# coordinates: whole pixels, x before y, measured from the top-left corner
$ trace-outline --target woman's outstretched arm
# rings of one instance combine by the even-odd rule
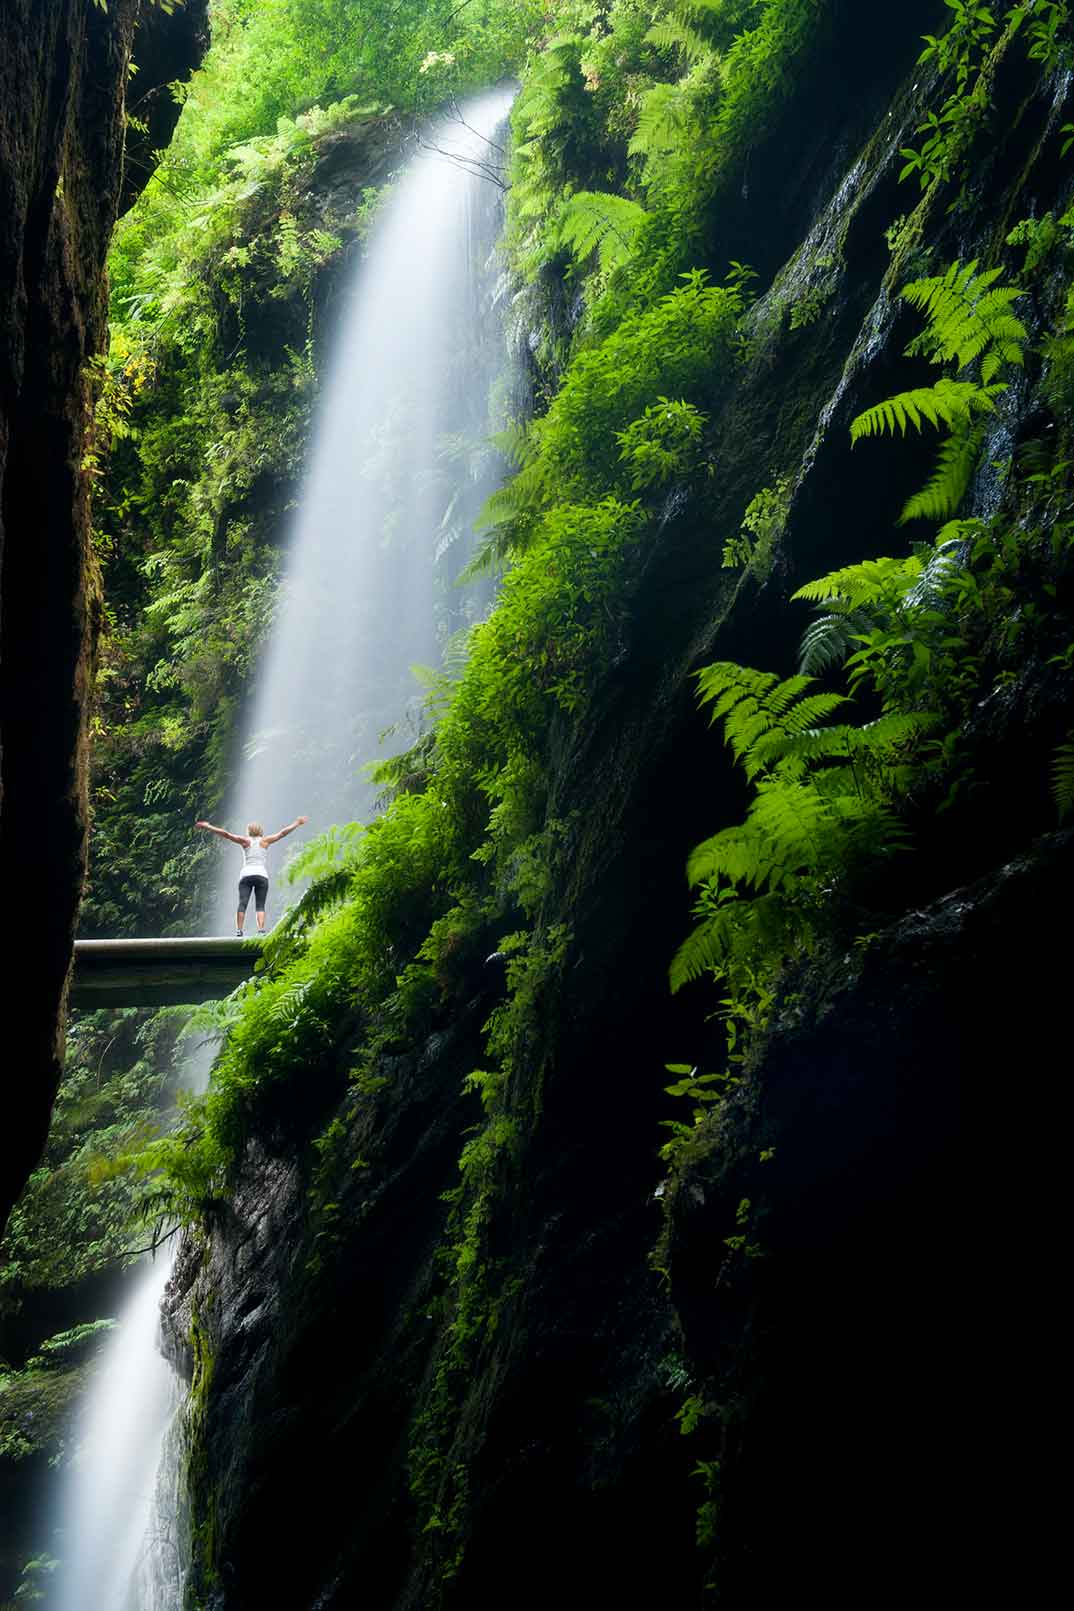
[[[307,815],[299,815],[292,823],[273,834],[265,837],[261,842],[267,846],[275,843],[292,832],[298,827],[305,824],[309,820]]]
[[[195,828],[208,831],[245,848],[251,843],[248,838],[234,834],[223,828],[215,826],[204,820],[200,820],[195,823]]]

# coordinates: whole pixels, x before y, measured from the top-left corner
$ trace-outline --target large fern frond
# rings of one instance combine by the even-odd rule
[[[982,381],[988,385],[1003,363],[1021,364],[1028,334],[1024,325],[1010,311],[1011,304],[1023,294],[1019,287],[994,285],[1002,270],[993,269],[977,273],[977,259],[965,265],[956,260],[943,275],[915,280],[903,288],[900,295],[928,318],[927,328],[907,347],[908,354],[926,353],[934,363],[955,362],[961,372],[990,348],[982,370]]]
[[[721,878],[734,885],[744,884],[755,885],[762,876],[760,849],[755,832],[748,822],[728,827],[693,848],[687,862],[687,881],[693,888],[709,880]]]
[[[710,44],[700,33],[682,18],[672,18],[654,24],[645,35],[645,42],[659,49],[681,49],[687,61],[692,65],[712,49]],[[676,87],[661,85],[657,89],[672,89]],[[645,100],[650,99],[654,91],[650,91]],[[630,150],[634,151],[635,147],[632,140]]]
[[[674,955],[669,970],[669,980],[672,993],[676,993],[686,984],[719,968],[725,960],[732,943],[729,914],[717,913],[693,930]]]
[[[642,99],[636,128],[628,147],[630,154],[646,157],[663,155],[684,145],[691,133],[684,117],[684,98],[678,85],[658,84],[648,91]],[[677,23],[667,27],[678,28]]]
[[[560,240],[581,263],[596,252],[601,271],[606,273],[624,265],[630,258],[638,232],[648,216],[644,207],[628,198],[609,193],[580,191],[564,202],[559,221]]]
[[[460,585],[495,571],[510,553],[524,549],[532,537],[548,496],[547,468],[539,456],[529,457],[513,477],[487,498],[474,523],[477,533],[489,533],[459,577]],[[529,441],[524,448],[516,438],[516,445],[529,455]]]
[[[792,600],[815,602],[849,611],[892,605],[920,578],[926,560],[917,554],[903,557],[885,557],[874,560],[867,560],[837,570],[804,585],[792,595]]]
[[[944,377],[928,388],[912,389],[885,400],[859,414],[852,422],[850,432],[853,444],[864,437],[898,432],[905,436],[908,425],[921,432],[923,419],[936,428],[945,425],[953,431],[964,428],[975,413],[992,412],[995,407],[996,386],[981,386],[971,381],[959,381]]]
[[[527,423],[512,422],[492,435],[490,440],[493,446],[506,459],[518,469],[532,463],[536,459],[539,450]]]
[[[809,727],[799,732],[783,733],[769,732],[754,747],[754,758],[765,767],[787,762],[804,765],[833,760],[849,762],[847,786],[849,792],[860,792],[860,787],[850,776],[856,763],[884,764],[931,729],[938,719],[930,712],[894,712],[862,725],[836,724],[823,727]]]
[[[1060,821],[1064,820],[1074,809],[1074,734],[1068,740],[1058,746],[1054,752],[1052,765],[1053,779],[1053,793]]]
[[[934,471],[925,486],[907,501],[899,517],[898,524],[904,524],[913,519],[923,518],[944,522],[955,515],[969,486],[979,456],[984,434],[981,426],[955,432],[940,446]]]
[[[830,803],[809,780],[780,776],[760,779],[748,819],[750,825],[767,844],[767,864],[757,872],[753,881],[757,885],[766,882],[771,890],[783,887],[789,878],[815,868],[822,863],[831,811]]]
[[[713,723],[723,719],[725,740],[751,777],[756,769],[751,765],[750,752],[757,739],[775,725],[782,725],[788,710],[810,685],[812,679],[796,677],[781,682],[776,674],[763,672],[731,662],[717,662],[701,670],[698,674],[700,704],[711,704],[710,718]]]
[[[673,958],[669,972],[671,989],[673,994],[691,981],[722,967],[732,954],[741,959],[790,952],[797,937],[802,938],[802,925],[792,905],[781,894],[770,893],[739,901],[731,901],[706,918],[685,940]]]
[[[803,634],[799,651],[799,673],[811,676],[844,663],[852,648],[855,634],[861,631],[865,623],[865,617],[862,613],[842,609],[820,616]]]
[[[481,541],[457,578],[456,585],[463,588],[475,581],[497,575],[503,567],[511,545],[508,537],[502,528],[496,528]]]

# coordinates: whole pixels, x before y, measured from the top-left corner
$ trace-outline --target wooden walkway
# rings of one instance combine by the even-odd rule
[[[85,1010],[106,1007],[155,1006],[174,1004],[192,1004],[226,995],[252,974],[262,948],[258,938],[210,937],[154,939],[77,940],[69,1006]]]

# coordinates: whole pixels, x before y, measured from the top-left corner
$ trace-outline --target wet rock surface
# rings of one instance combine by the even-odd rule
[[[1049,1344],[1005,1302],[1012,1266],[1017,1287],[1040,1282],[1041,1313],[1049,1309],[1046,1245],[1026,1246],[1021,1215],[1040,1223],[1055,1208],[1054,1145],[1034,1117],[1037,1088],[1065,1041],[1066,916],[1074,890],[1074,833],[1053,835],[991,874],[906,917],[849,954],[833,955],[791,981],[776,1026],[733,1103],[701,1142],[672,1204],[668,1258],[675,1304],[721,1460],[718,1576],[733,1603],[772,1603],[800,1582],[823,1582],[833,1604],[851,1604],[865,1582],[875,1603],[895,1603],[927,1560],[935,1564],[937,1594],[989,1593],[1024,1570],[1009,1545],[1048,1494],[1032,1472],[997,1517],[996,1472],[1021,1456],[1039,1390],[1031,1379]],[[1025,1383],[1027,1420],[999,1424],[985,1411],[997,1374]],[[1001,1528],[987,1563],[979,1561],[974,1543],[985,1515]],[[908,1534],[901,1560],[890,1556],[892,1515],[905,1514]],[[743,1200],[749,1204],[747,1250],[732,1248]]]
[[[737,1611],[818,1595],[830,1606],[892,1603],[901,1560],[919,1579],[936,1548],[961,1561],[975,1504],[988,1508],[972,1358],[994,1321],[989,1263],[1013,1250],[984,1162],[1000,1148],[1006,1081],[1026,1064],[1014,1000],[1031,1015],[1033,1060],[1063,1033],[1063,926],[1071,892],[1070,836],[1027,847],[1053,818],[1036,786],[1004,819],[999,855],[969,818],[917,861],[866,943],[791,981],[776,1029],[733,1103],[703,1132],[673,1204],[659,1271],[665,1063],[719,1066],[711,993],[668,998],[666,964],[691,922],[682,871],[688,849],[741,805],[740,785],[696,708],[692,669],[713,655],[791,671],[803,622],[787,598],[806,577],[890,548],[893,520],[930,465],[934,443],[910,440],[886,453],[882,475],[847,436],[854,413],[891,391],[911,329],[894,293],[908,276],[883,236],[912,203],[897,183],[899,149],[921,116],[912,79],[897,87],[918,46],[913,18],[880,68],[860,10],[851,8],[836,81],[810,87],[810,150],[843,153],[803,191],[797,106],[754,156],[767,204],[755,236],[743,203],[727,224],[740,258],[789,269],[758,315],[758,345],[717,423],[720,479],[710,506],[675,497],[647,565],[630,631],[583,733],[559,735],[551,814],[568,823],[560,885],[541,918],[572,930],[569,963],[532,1051],[528,1097],[540,1115],[496,1201],[491,1237],[501,1276],[497,1326],[469,1379],[454,1384],[456,1415],[439,1457],[448,1522],[418,1530],[407,1459],[445,1358],[434,1255],[474,1109],[459,1084],[483,1059],[480,1012],[435,1050],[392,1063],[390,1093],[353,1118],[352,1151],[370,1164],[333,1184],[331,1221],[308,1184],[287,1230],[294,1178],[284,1173],[280,1237],[239,1273],[251,1232],[219,1227],[191,1293],[215,1363],[197,1443],[194,1508],[213,1535],[195,1591],[217,1611],[282,1597],[295,1606],[393,1608],[704,1603],[708,1583]],[[1033,101],[1013,78],[999,86],[986,195],[956,219],[939,200],[924,224],[938,263],[980,252],[1017,208],[1062,206],[1069,183],[1048,158],[1026,164],[1018,122],[1070,116],[1054,85]],[[784,473],[792,479],[789,518],[770,576],[730,581],[719,556],[751,496]],[[1025,737],[1020,763],[1044,778],[1060,694],[1025,696],[1005,731]],[[303,1548],[266,1560],[262,1541],[285,1527]],[[790,308],[820,286],[819,317],[793,326]],[[251,1204],[270,1181],[262,1158],[252,1153]],[[967,1481],[965,1446],[980,1449],[982,1483]],[[1016,1137],[1013,1180],[1023,1175],[1028,1132]],[[294,1125],[289,1156],[301,1156],[310,1128]]]
[[[91,403],[85,362],[100,351],[105,338],[104,260],[123,185],[124,107],[131,47],[140,11],[138,0],[113,0],[107,10],[78,0],[13,0],[0,13],[0,643],[0,879],[19,932],[6,960],[5,987],[20,1005],[21,1057],[0,1136],[0,1226],[42,1147],[60,1068],[65,993],[86,848],[86,714],[92,675],[98,601],[89,544],[88,482],[81,467]],[[179,8],[169,26],[170,46],[163,58],[170,79],[190,71],[203,47],[204,5]],[[140,182],[130,172],[123,195],[129,200]],[[138,82],[144,94],[154,89],[148,71]]]

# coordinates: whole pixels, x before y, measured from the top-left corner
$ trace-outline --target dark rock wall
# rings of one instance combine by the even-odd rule
[[[1074,890],[1074,833],[1047,836],[1022,856],[906,917],[849,955],[834,954],[790,983],[787,1003],[716,1137],[680,1181],[672,1208],[668,1256],[675,1304],[704,1398],[722,1424],[707,1453],[721,1458],[717,1574],[729,1605],[781,1604],[802,1582],[824,1585],[827,1604],[887,1604],[1045,1599],[1047,1543],[1039,1556],[1024,1543],[1055,1526],[1050,1482],[1031,1452],[1043,1434],[1058,1361],[1059,1304],[1049,1277],[1052,1216],[1061,1216],[1061,1144],[1042,1126],[1039,1103],[1063,1043],[1066,917]],[[753,1204],[757,1257],[724,1254],[743,1198]]]
[[[491,1255],[502,1275],[498,1321],[466,1380],[454,1380],[436,1523],[419,1532],[407,1485],[447,1360],[434,1255],[475,1101],[460,1098],[460,1076],[481,1063],[482,977],[474,971],[474,1008],[423,1048],[376,1068],[387,1084],[362,1109],[348,1152],[362,1167],[313,1191],[304,1144],[322,1125],[349,1060],[316,1069],[251,1154],[243,1188],[205,1247],[189,1247],[172,1302],[177,1334],[194,1334],[192,1604],[223,1611],[254,1604],[386,1608],[716,1604],[751,1611],[809,1596],[835,1607],[891,1604],[902,1565],[920,1582],[939,1547],[950,1566],[968,1537],[951,1485],[976,1492],[957,1445],[969,1411],[960,1351],[974,1344],[959,1316],[970,1182],[962,1118],[981,1066],[993,1091],[1019,1047],[1015,1021],[1002,1014],[1010,936],[1039,921],[1011,976],[1015,995],[1032,1000],[1034,1054],[1063,1030],[1061,923],[1072,870],[1067,838],[1000,866],[1047,824],[1031,790],[1001,824],[918,862],[904,899],[921,907],[848,963],[836,956],[796,983],[766,1052],[677,1191],[658,1263],[664,1063],[720,1064],[711,993],[668,998],[666,964],[689,926],[686,851],[739,807],[738,784],[695,705],[691,668],[714,656],[790,670],[802,624],[788,594],[817,572],[892,548],[895,515],[932,463],[929,441],[851,455],[847,426],[855,412],[891,390],[911,327],[892,295],[908,275],[883,236],[919,199],[896,175],[922,110],[911,62],[937,8],[885,13],[883,50],[854,7],[828,81],[808,88],[808,139],[795,104],[752,159],[765,206],[729,220],[738,258],[786,265],[755,313],[756,353],[718,423],[716,512],[673,499],[641,591],[631,641],[605,681],[584,732],[561,734],[551,814],[570,823],[561,881],[543,919],[572,929],[569,963],[548,998],[520,1106],[540,1113],[494,1205]],[[996,84],[997,111],[977,154],[974,206],[952,215],[941,197],[921,223],[936,264],[985,252],[1018,217],[1067,205],[1069,181],[1044,133],[1071,116],[1065,82],[1043,85],[1014,65]],[[784,473],[795,483],[787,529],[772,577],[731,589],[719,555],[751,496]],[[795,301],[825,274],[833,276],[818,318],[792,329]],[[756,1203],[756,1256],[731,1257],[742,1199]],[[688,1393],[699,1399],[701,1424],[686,1438],[674,1416]],[[1051,736],[1045,719],[1030,750],[1043,768]]]
[[[105,343],[105,257],[123,186],[124,102],[140,0],[111,0],[106,12],[85,0],[5,0],[0,13],[0,659],[0,888],[4,889],[6,925],[5,1000],[18,1004],[19,1049],[8,1039],[5,1114],[0,1136],[0,1227],[43,1145],[62,1054],[66,983],[85,864],[86,824],[85,746],[97,604],[89,532],[88,484],[81,467],[91,403],[84,365]],[[169,49],[158,52],[155,66],[170,79],[188,75],[204,46],[205,0],[196,0],[168,20]],[[150,74],[141,74],[140,94],[152,89]],[[132,174],[123,191],[129,201],[137,182]]]

